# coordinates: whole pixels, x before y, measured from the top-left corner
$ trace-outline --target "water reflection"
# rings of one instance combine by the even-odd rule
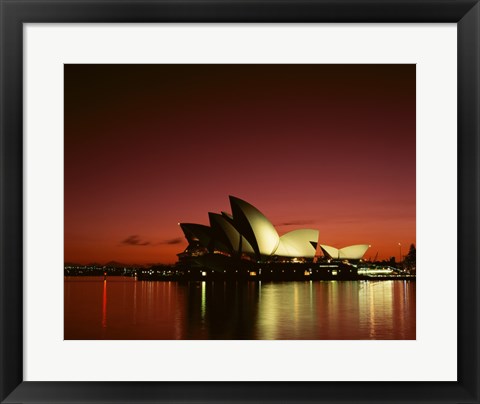
[[[112,277],[105,281],[94,278],[65,278],[65,339],[415,339],[415,282],[401,281],[315,281],[278,283],[252,282],[191,282],[187,283],[135,281],[131,278]]]
[[[105,328],[107,327],[107,282],[105,279],[103,282],[103,295],[102,314],[102,327]]]

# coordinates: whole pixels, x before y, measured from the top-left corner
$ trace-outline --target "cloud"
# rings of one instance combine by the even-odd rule
[[[311,220],[300,220],[296,221],[293,221],[281,223],[280,223],[275,226],[293,226],[309,224],[315,223],[315,221]]]
[[[158,244],[167,244],[172,245],[181,243],[183,239],[181,238],[172,238],[174,239],[169,239],[161,242]]]
[[[183,239],[181,238],[176,238],[164,240],[159,242],[155,242],[147,241],[142,239],[137,235],[132,235],[130,236],[129,236],[121,242],[122,245],[139,246],[144,246],[167,245],[172,245],[179,244],[181,243]]]
[[[141,240],[138,235],[133,235],[129,236],[121,242],[122,244],[134,246],[146,246],[151,244],[151,242]]]

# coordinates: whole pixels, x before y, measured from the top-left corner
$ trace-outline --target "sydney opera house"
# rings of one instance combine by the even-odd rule
[[[299,263],[312,264],[316,261],[317,246],[323,255],[323,260],[330,262],[352,262],[360,260],[368,249],[369,245],[356,245],[339,249],[319,243],[319,231],[315,229],[299,229],[288,232],[280,236],[271,222],[254,206],[241,199],[230,196],[231,213],[209,213],[209,226],[200,224],[188,223],[180,223],[181,228],[188,242],[188,246],[182,253],[178,254],[179,263],[187,264],[191,267],[202,267],[214,270],[226,270],[236,263],[242,263],[243,267],[250,265],[250,268],[263,267],[275,265]]]

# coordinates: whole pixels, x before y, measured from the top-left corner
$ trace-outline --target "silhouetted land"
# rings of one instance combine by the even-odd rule
[[[140,280],[165,281],[214,280],[234,280],[296,281],[315,280],[400,280],[404,279],[415,280],[415,273],[388,266],[369,263],[369,264],[355,266],[347,263],[332,263],[323,262],[319,263],[260,263],[237,264],[225,269],[213,270],[209,268],[193,267],[182,265],[172,265],[122,266],[122,264],[111,266],[67,264],[64,270],[64,276],[103,276],[107,278],[111,276],[127,276],[136,278]]]

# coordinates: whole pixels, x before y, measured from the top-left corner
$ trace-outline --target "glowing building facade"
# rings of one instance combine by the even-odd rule
[[[224,264],[226,259],[231,260],[233,258],[260,263],[273,262],[312,262],[316,253],[319,235],[318,229],[297,229],[280,236],[272,224],[256,207],[241,199],[229,196],[232,213],[208,213],[210,226],[191,223],[179,223],[189,244],[185,251],[178,254],[180,261],[215,268]],[[361,259],[368,248],[368,245],[351,246],[338,250],[333,247],[322,245],[321,248],[325,256],[332,259],[355,260]]]

